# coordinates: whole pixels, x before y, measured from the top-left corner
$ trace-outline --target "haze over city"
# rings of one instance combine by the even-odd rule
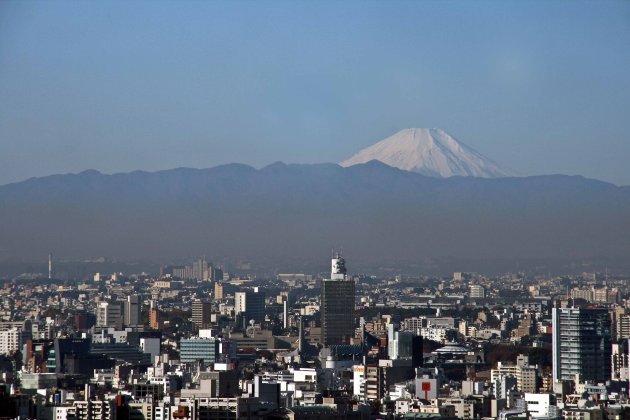
[[[102,1],[0,1],[0,420],[456,420],[630,420],[630,140],[627,120],[630,102],[630,2],[626,1],[301,1]]]

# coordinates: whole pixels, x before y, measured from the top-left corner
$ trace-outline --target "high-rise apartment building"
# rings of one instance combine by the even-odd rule
[[[115,301],[113,302],[100,302],[97,308],[97,318],[96,327],[113,327],[119,329],[123,328],[124,320],[124,301]]]
[[[223,285],[223,284],[218,281],[215,283],[214,290],[214,298],[217,300],[221,300],[224,298]]]
[[[21,350],[22,342],[22,332],[17,328],[13,328],[1,331],[0,332],[0,355],[9,355],[18,351]]]
[[[616,381],[628,381],[630,378],[630,355],[628,351],[629,347],[629,340],[625,339],[617,343],[612,345],[611,368],[611,380]]]
[[[211,321],[211,303],[196,299],[192,303],[192,322],[194,326],[198,329],[206,328],[210,325]]]
[[[203,281],[211,280],[211,267],[204,259],[200,259],[192,263],[192,278],[199,280],[205,280]]]
[[[337,344],[348,344],[350,340],[354,335],[355,284],[354,280],[348,279],[346,274],[347,272],[344,259],[337,254],[331,261],[331,278],[322,280],[321,287],[321,298],[320,305],[322,336],[322,341],[325,346]]]
[[[616,322],[616,335],[618,341],[630,338],[630,314],[624,314],[617,317]]]
[[[552,313],[553,331],[552,349],[553,365],[553,380],[575,380],[577,374],[581,375],[581,380],[585,381],[602,382],[610,379],[611,369],[611,324],[607,309],[598,307],[588,308],[575,308],[554,308]]]
[[[149,324],[150,328],[155,329],[159,329],[160,327],[159,311],[157,307],[157,303],[155,301],[151,301],[151,304],[149,312]]]
[[[481,298],[481,299],[485,298],[485,289],[483,286],[479,285],[471,285],[470,288],[470,298]]]
[[[160,272],[162,276],[169,274],[176,278],[191,280],[212,281],[217,275],[213,266],[204,259],[200,259],[193,262],[192,265],[180,266],[166,266],[161,268]]]

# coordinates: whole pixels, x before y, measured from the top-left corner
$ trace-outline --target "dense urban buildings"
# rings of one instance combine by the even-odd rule
[[[492,276],[458,271],[447,277],[349,274],[343,257],[334,255],[329,271],[255,276],[249,263],[238,263],[241,275],[202,259],[188,265],[190,272],[163,267],[159,274],[94,271],[73,281],[37,276],[3,279],[0,297],[0,417],[24,419],[195,419],[212,418],[295,419],[460,418],[605,419],[630,417],[627,383],[630,379],[628,320],[630,316],[630,276],[590,273],[555,277],[514,272]],[[202,273],[211,269],[222,272],[219,279]]]

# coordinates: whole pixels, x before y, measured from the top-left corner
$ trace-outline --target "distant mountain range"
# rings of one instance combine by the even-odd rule
[[[420,259],[433,256],[453,256],[466,258],[619,256],[630,255],[630,188],[574,176],[555,175],[517,178],[429,177],[389,166],[377,161],[345,167],[336,164],[292,165],[277,163],[258,170],[245,165],[233,164],[201,170],[184,168],[150,173],[139,171],[124,174],[106,175],[94,171],[37,178],[0,187],[0,257],[19,256],[44,258],[51,251],[57,255],[78,258],[104,255],[121,258],[169,257],[215,255],[326,258],[332,247],[343,247],[350,259],[391,261]]]
[[[490,178],[514,176],[515,172],[501,166],[450,136],[444,130],[436,128],[409,128],[401,131],[379,142],[360,151],[340,164],[345,167],[376,160],[393,167],[434,177],[469,176]]]

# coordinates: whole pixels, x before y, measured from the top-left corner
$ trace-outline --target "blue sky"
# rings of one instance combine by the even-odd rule
[[[238,161],[260,167],[276,161],[295,163],[339,162],[362,148],[407,127],[439,127],[492,159],[525,175],[556,173],[579,174],[630,186],[630,1],[477,1],[247,2],[73,1],[39,2],[7,0],[0,2],[0,184],[55,173],[77,172],[91,167],[107,173],[139,169],[156,170],[184,166],[201,168]]]

